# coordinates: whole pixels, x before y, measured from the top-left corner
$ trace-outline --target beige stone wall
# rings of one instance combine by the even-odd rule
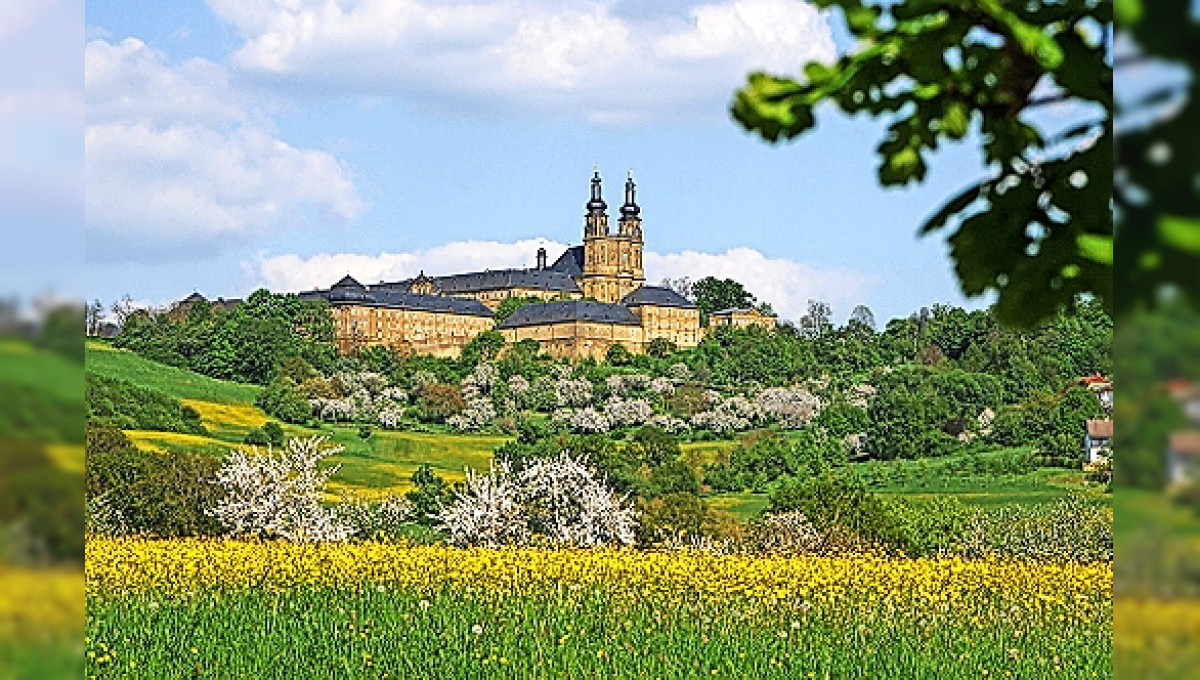
[[[777,324],[777,317],[763,314],[755,310],[737,311],[730,313],[709,315],[709,327],[732,326],[738,328],[744,328],[752,326],[759,326],[768,330],[773,330]]]
[[[583,275],[580,283],[584,296],[607,302],[616,302],[626,295],[644,284],[643,255],[643,244],[640,238],[620,234],[611,236],[585,237]]]
[[[578,299],[582,298],[584,294],[577,292],[555,291],[517,287],[503,289],[482,291],[457,296],[477,299],[494,312],[504,299],[511,297],[534,297],[546,301]]]
[[[644,343],[649,344],[654,338],[663,338],[682,348],[693,348],[700,342],[701,334],[698,309],[648,305],[641,305],[632,309],[639,316],[643,330]]]
[[[492,328],[494,320],[488,317],[387,308],[370,306],[338,305],[333,308],[338,350],[345,355],[359,348],[375,345],[391,346],[398,345],[410,348],[414,352],[436,356],[456,356],[464,345],[481,332]]]
[[[583,321],[571,321],[559,323],[515,328],[501,329],[507,343],[515,343],[525,339],[533,339],[539,342],[541,350],[557,358],[583,358],[588,356],[602,360],[612,344],[623,344],[630,352],[641,353],[644,346],[642,327],[614,324],[607,324]]]

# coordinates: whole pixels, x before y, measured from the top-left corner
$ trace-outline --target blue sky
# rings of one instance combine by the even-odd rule
[[[283,291],[328,285],[347,272],[365,281],[488,267],[530,265],[541,241],[551,249],[579,242],[591,168],[598,162],[613,215],[625,173],[633,167],[645,222],[647,278],[713,275],[736,278],[790,320],[800,315],[808,298],[828,300],[840,320],[858,303],[868,304],[881,322],[934,302],[980,305],[961,298],[941,238],[916,239],[916,228],[941,200],[985,173],[972,142],[941,150],[923,186],[885,191],[876,185],[874,149],[883,125],[826,111],[816,132],[775,148],[743,132],[728,115],[728,102],[751,69],[796,73],[804,62],[850,48],[842,31],[813,8],[790,0],[725,0],[649,3],[522,0],[461,2],[212,0],[206,3],[88,2],[85,15],[86,131],[85,135],[86,295],[109,302],[126,293],[147,304],[163,304],[196,290],[208,296],[241,296],[262,285]]]

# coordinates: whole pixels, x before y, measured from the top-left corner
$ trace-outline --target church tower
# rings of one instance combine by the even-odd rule
[[[581,287],[585,296],[608,302],[616,302],[643,285],[645,280],[642,266],[643,244],[640,209],[635,200],[635,187],[631,170],[625,186],[625,198],[616,234],[609,234],[606,206],[601,196],[601,181],[599,173],[596,169],[591,182],[591,195],[586,207],[584,238],[584,263]]]

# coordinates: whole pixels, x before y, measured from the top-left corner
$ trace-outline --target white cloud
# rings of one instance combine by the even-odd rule
[[[645,253],[644,264],[648,282],[656,283],[665,278],[689,277],[694,280],[708,276],[733,279],[741,283],[761,301],[769,302],[781,319],[796,320],[807,311],[807,300],[814,299],[829,302],[835,310],[862,303],[878,278],[869,273],[849,269],[819,268],[788,259],[767,257],[757,250],[741,247],[718,254],[689,251],[669,254]]]
[[[429,108],[578,117],[600,124],[625,124],[666,117],[722,116],[731,93],[752,69],[795,74],[809,60],[831,60],[835,52],[830,30],[819,10],[800,0],[728,0],[696,5],[685,15],[622,15],[616,5],[578,0],[478,0],[454,3],[414,0],[209,0],[216,16],[233,25],[244,40],[233,56],[235,66],[276,84],[305,91],[402,96]]]
[[[204,59],[193,59],[173,67],[162,54],[131,37],[115,45],[101,40],[88,43],[85,52],[87,123],[85,134],[85,202],[89,258],[97,261],[180,256],[199,257],[240,242],[252,234],[305,220],[314,210],[324,218],[343,221],[357,217],[362,207],[350,172],[332,155],[323,151],[296,148],[277,138],[265,113],[231,87],[225,68]]]
[[[546,239],[529,239],[510,243],[490,241],[468,241],[454,242],[424,251],[372,255],[344,253],[336,254],[260,256],[257,261],[244,263],[251,279],[272,290],[295,292],[308,289],[326,288],[348,273],[365,284],[409,278],[423,271],[429,275],[442,275],[499,268],[533,266],[538,247],[546,247],[551,263],[567,246]],[[770,302],[781,318],[794,320],[804,313],[809,298],[828,301],[837,309],[861,303],[878,280],[874,275],[852,270],[815,268],[802,263],[780,258],[770,258],[751,248],[736,248],[719,254],[690,251],[668,254],[646,253],[644,260],[648,285],[656,285],[664,278],[689,277],[694,280],[709,276],[736,279],[761,300]]]
[[[488,241],[458,241],[426,250],[409,253],[383,253],[372,255],[346,253],[314,255],[306,258],[291,254],[259,258],[255,263],[244,263],[252,278],[271,290],[291,292],[317,288],[326,288],[348,273],[365,284],[409,278],[423,271],[429,275],[444,275],[489,269],[535,266],[537,248],[545,247],[551,262],[568,246],[545,239],[527,239],[511,243]]]

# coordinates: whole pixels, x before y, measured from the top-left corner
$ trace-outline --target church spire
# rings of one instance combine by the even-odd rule
[[[594,173],[591,182],[591,188],[590,199],[586,205],[589,215],[600,215],[606,212],[607,204],[602,200],[601,189],[601,178],[597,166],[594,166]]]
[[[635,185],[633,177],[633,171],[631,167],[628,174],[627,180],[625,184],[624,203],[620,210],[622,219],[635,218],[639,215],[640,209],[635,200]]]
[[[595,166],[591,181],[590,199],[586,204],[585,224],[584,235],[585,239],[604,237],[608,236],[608,225],[607,206],[602,197],[601,182],[598,166]]]

